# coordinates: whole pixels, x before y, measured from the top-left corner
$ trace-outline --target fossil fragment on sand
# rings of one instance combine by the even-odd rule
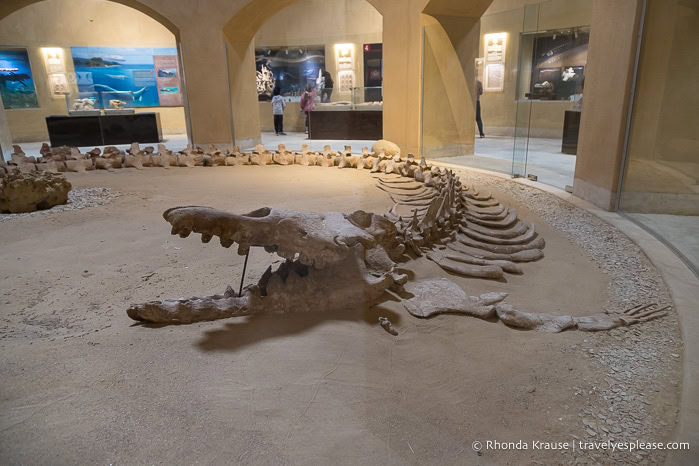
[[[225,154],[218,149],[214,144],[210,144],[208,152],[208,161],[207,165],[213,167],[222,166],[226,165]]]
[[[21,173],[17,172],[4,177],[0,178],[0,211],[12,213],[32,212],[38,210],[45,210],[57,205],[66,203],[71,186],[64,176],[47,172]]]
[[[556,333],[570,329],[577,329],[583,331],[603,331],[625,326],[646,322],[665,316],[670,310],[670,306],[660,307],[655,303],[638,305],[622,311],[608,311],[588,316],[576,317],[536,313],[530,313],[518,311],[511,305],[503,303],[495,307],[499,319],[509,326],[522,329],[533,330]]]
[[[392,142],[383,139],[376,142],[372,147],[372,151],[376,153],[384,152],[387,157],[392,157],[400,153],[400,149],[398,145]]]
[[[250,156],[250,165],[269,165],[272,161],[272,155],[262,144],[258,144],[255,149]]]
[[[392,335],[396,336],[399,334],[398,332],[393,326],[389,319],[385,317],[379,317],[378,319],[379,323],[384,330]]]

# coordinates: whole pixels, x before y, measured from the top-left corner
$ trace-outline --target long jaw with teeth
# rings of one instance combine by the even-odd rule
[[[172,226],[172,234],[185,238],[192,233],[199,233],[204,244],[210,242],[214,236],[218,237],[222,246],[228,248],[238,243],[238,254],[246,254],[250,247],[258,246],[285,259],[276,269],[269,267],[257,284],[246,287],[240,297],[230,288],[222,295],[175,300],[156,301],[132,306],[127,312],[131,318],[150,322],[185,323],[246,315],[263,312],[273,313],[319,309],[329,311],[355,308],[374,303],[386,289],[405,283],[406,277],[396,273],[393,258],[402,255],[403,247],[396,239],[396,232],[392,223],[380,216],[359,211],[349,215],[338,213],[307,213],[264,208],[242,215],[234,214],[206,207],[191,206],[168,209],[163,216]]]

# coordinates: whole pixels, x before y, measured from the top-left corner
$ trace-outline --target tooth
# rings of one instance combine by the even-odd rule
[[[238,251],[237,251],[239,255],[247,255],[249,251],[250,247],[249,245],[242,243],[240,245],[239,243]]]
[[[225,248],[230,248],[234,243],[233,239],[224,237],[221,237],[220,240],[220,244]]]
[[[180,229],[178,233],[181,238],[186,238],[191,234],[191,230],[189,228],[185,227],[184,227]]]
[[[201,239],[202,243],[209,243],[212,238],[212,235],[207,233],[202,233],[201,235]]]

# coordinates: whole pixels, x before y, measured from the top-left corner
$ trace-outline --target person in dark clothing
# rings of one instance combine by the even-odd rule
[[[321,92],[321,102],[330,102],[331,97],[333,90],[334,82],[330,73],[326,70],[327,71],[323,71],[324,83],[324,87]]]
[[[483,129],[483,125],[481,117],[481,110],[480,97],[483,93],[483,87],[481,81],[478,79],[476,83],[477,87],[477,93],[476,116],[476,120],[480,135],[481,139],[485,137]]]

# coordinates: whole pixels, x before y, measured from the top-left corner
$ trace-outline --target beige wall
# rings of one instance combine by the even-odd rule
[[[121,46],[176,47],[175,36],[161,24],[133,8],[103,0],[72,0],[69,4],[62,0],[47,0],[26,7],[13,13],[0,21],[0,44],[27,47],[34,77],[40,109],[14,109],[5,111],[12,139],[16,142],[39,141],[48,141],[45,116],[67,114],[65,98],[52,98],[49,89],[41,47],[62,47],[67,73],[74,72],[70,51],[70,46]],[[154,108],[138,108],[137,112],[152,111],[159,112],[163,134],[186,134],[186,127],[183,107],[158,107]]]
[[[524,31],[557,29],[578,26],[589,26],[591,22],[592,0],[554,0],[540,3],[538,13],[534,2],[521,0],[495,0],[481,19],[481,41],[479,51],[479,57],[485,56],[483,36],[490,33],[507,32],[507,40],[504,91],[488,91],[481,97],[482,117],[486,135],[513,136],[517,109],[516,100],[518,65],[520,50],[520,34]],[[535,137],[558,138],[562,136],[564,112],[573,108],[574,103],[562,101],[547,101],[533,103],[530,124],[530,136]],[[525,22],[525,5],[529,5],[527,14]]]

